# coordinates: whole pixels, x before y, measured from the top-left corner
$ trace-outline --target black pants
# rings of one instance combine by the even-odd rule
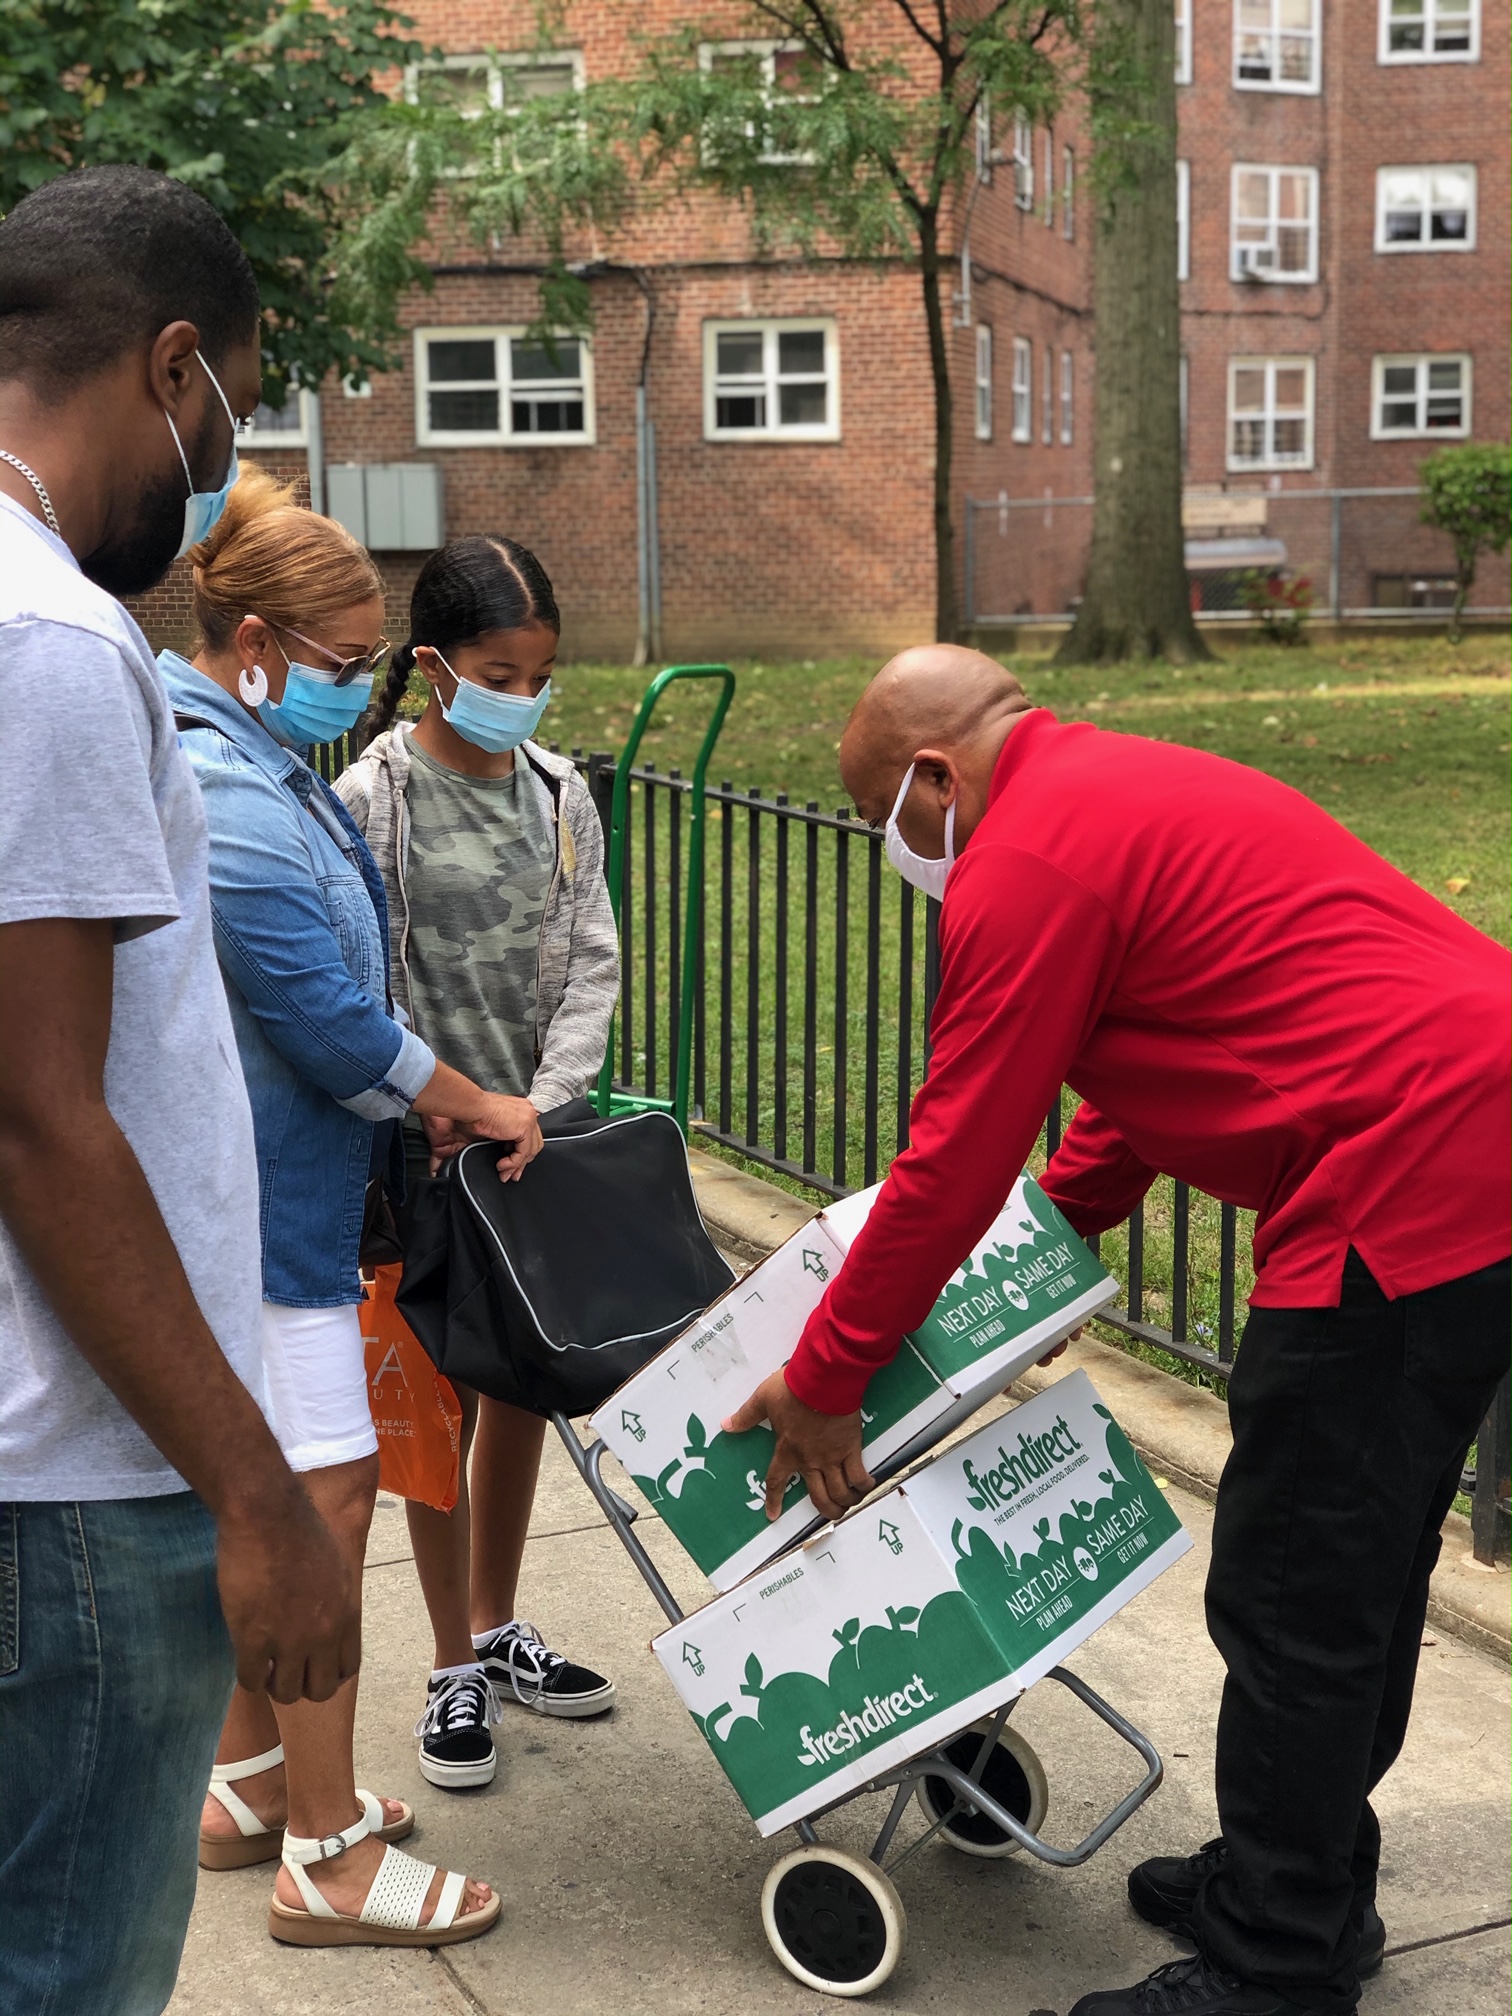
[[[1194,1916],[1199,1944],[1220,1967],[1311,2009],[1350,2011],[1358,1998],[1357,1952],[1363,1909],[1374,1898],[1381,1834],[1367,1795],[1399,1755],[1408,1723],[1430,1576],[1468,1447],[1508,1366],[1509,1264],[1505,1261],[1431,1290],[1389,1301],[1351,1250],[1339,1309],[1252,1310],[1229,1391],[1234,1447],[1220,1481],[1206,1600],[1208,1629],[1228,1668],[1217,1731],[1216,1795],[1229,1865],[1206,1885]]]

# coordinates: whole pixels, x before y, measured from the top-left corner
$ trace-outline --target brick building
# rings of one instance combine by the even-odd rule
[[[311,473],[318,496],[373,544],[400,612],[424,550],[439,534],[502,529],[537,549],[559,590],[567,655],[626,658],[658,602],[662,656],[885,651],[933,632],[933,404],[919,280],[903,263],[760,259],[735,211],[702,199],[645,211],[607,245],[583,243],[595,318],[592,338],[547,356],[526,338],[537,287],[524,254],[450,250],[432,292],[406,303],[402,367],[354,393],[332,383],[269,419],[252,453]],[[1274,561],[1309,570],[1323,600],[1336,530],[1342,602],[1421,601],[1447,568],[1442,544],[1417,526],[1413,500],[1320,500],[1319,490],[1412,485],[1420,458],[1440,439],[1507,435],[1506,15],[1492,0],[1177,0],[1190,557],[1212,605],[1240,565]],[[958,559],[977,616],[1059,612],[1078,594],[1091,513],[1057,503],[1090,491],[1093,346],[1084,140],[1074,113],[1049,130],[998,118],[949,222]],[[541,48],[531,0],[418,0],[420,35],[448,51],[445,74],[409,86],[487,95],[496,104],[622,72],[636,57],[631,37],[698,20],[711,63],[732,45],[757,56],[779,85],[785,47],[737,41],[748,17],[735,5],[567,0],[556,47]],[[162,642],[184,634],[183,584],[169,581],[143,612]],[[637,418],[641,380],[654,443],[654,505],[647,507]],[[894,9],[877,5],[876,34],[899,36]]]
[[[591,341],[560,345],[556,366],[524,338],[538,299],[528,248],[494,256],[460,246],[437,269],[434,291],[407,302],[402,366],[355,395],[333,383],[294,402],[252,438],[251,457],[312,470],[325,505],[352,523],[353,465],[418,467],[365,528],[400,611],[430,535],[426,510],[439,493],[442,530],[502,529],[538,550],[559,593],[567,655],[629,658],[640,632],[642,509],[637,472],[637,388],[643,367],[655,458],[654,554],[663,656],[888,650],[934,633],[933,399],[919,277],[900,261],[756,259],[746,221],[729,207],[698,200],[647,210],[605,246],[583,243],[595,321]],[[995,492],[1010,475],[1064,492],[1090,481],[1087,217],[1076,183],[1073,137],[1021,131],[1019,167],[983,156],[961,215],[972,258],[956,284],[951,333],[958,495]],[[563,9],[560,47],[542,50],[531,0],[417,0],[420,37],[450,52],[442,87],[507,103],[511,93],[564,89],[621,71],[636,58],[631,36],[695,19],[688,4],[576,0]],[[188,618],[184,583],[170,579],[141,612],[160,642],[182,637]],[[696,11],[714,61],[748,23],[743,8],[720,4]],[[782,45],[737,43],[777,70]],[[406,551],[385,543],[407,507]],[[895,34],[892,8],[878,8],[878,34]]]

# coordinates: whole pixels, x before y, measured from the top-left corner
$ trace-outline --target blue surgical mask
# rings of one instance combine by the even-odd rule
[[[222,515],[239,472],[235,442],[236,422],[219,380],[197,350],[195,355],[207,374],[226,413],[232,432],[232,444],[229,464],[224,482],[217,491],[197,492],[180,436],[171,414],[163,409],[180,456],[189,490],[185,503],[183,533],[175,558],[182,557],[192,547],[207,537]]]
[[[342,687],[334,684],[334,671],[324,671],[286,658],[288,670],[284,693],[280,701],[263,700],[256,708],[258,718],[280,744],[294,748],[334,741],[351,729],[368,706],[373,682],[372,675],[360,676]]]
[[[486,689],[472,682],[462,680],[437,649],[436,656],[457,683],[450,707],[437,693],[444,719],[466,740],[487,752],[497,754],[516,748],[534,733],[551,698],[550,679],[534,699]]]

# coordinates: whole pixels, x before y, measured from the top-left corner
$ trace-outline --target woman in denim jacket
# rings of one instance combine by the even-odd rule
[[[159,660],[207,812],[214,933],[254,1119],[260,1178],[267,1411],[288,1460],[346,1552],[358,1585],[379,1473],[358,1319],[358,1253],[369,1173],[411,1109],[442,1118],[460,1136],[513,1141],[500,1173],[517,1176],[541,1144],[533,1108],[487,1092],[440,1062],[391,1008],[386,906],[381,877],[343,805],[302,759],[301,744],[330,738],[360,710],[384,652],[382,584],[368,555],[338,525],[293,506],[290,492],[255,470],[243,475],[214,534],[193,551],[195,613],[204,641],[193,663],[169,651]],[[327,1702],[278,1706],[238,1688],[230,1709],[202,1822],[201,1863],[220,1870],[281,1857],[269,1931],[290,1944],[436,1945],[476,1936],[498,1919],[500,1900],[487,1885],[437,1871],[388,1845],[414,1825],[408,1806],[357,1790],[351,1762],[356,1680]]]

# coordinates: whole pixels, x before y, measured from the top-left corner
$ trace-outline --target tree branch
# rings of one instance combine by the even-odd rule
[[[936,37],[931,35],[916,14],[909,0],[894,0],[894,4],[902,13],[917,36],[938,55],[943,55],[943,45]]]

